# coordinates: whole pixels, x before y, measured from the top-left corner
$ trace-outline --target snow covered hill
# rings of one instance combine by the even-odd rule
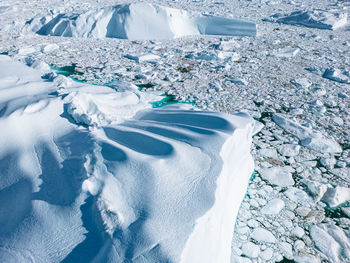
[[[135,40],[169,39],[192,35],[217,35],[240,36],[254,36],[256,33],[256,26],[254,23],[233,19],[208,15],[193,13],[183,10],[160,6],[155,4],[141,2],[139,3],[119,5],[81,13],[63,14],[59,14],[49,21],[45,17],[33,19],[30,23],[30,27],[39,34],[46,35],[72,37],[86,37],[103,38],[105,37]]]
[[[42,73],[4,56],[0,57],[0,262],[226,262],[230,262],[232,237],[235,219],[253,169],[253,162],[250,152],[254,123],[253,119],[243,112],[233,115],[192,110],[190,105],[174,105],[152,110],[149,102],[160,98],[156,94],[141,93],[131,84],[120,82],[113,83],[108,86],[98,86],[79,83],[52,73]]]

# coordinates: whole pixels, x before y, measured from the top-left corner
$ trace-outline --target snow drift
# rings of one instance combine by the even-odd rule
[[[256,25],[253,23],[233,19],[195,13],[191,13],[186,11],[147,3],[134,3],[114,6],[86,12],[78,14],[59,14],[48,22],[46,18],[38,18],[34,19],[29,23],[31,28],[39,34],[44,35],[71,37],[84,37],[103,38],[107,37],[137,40],[169,39],[192,35],[217,35],[240,36],[254,36],[256,33]]]
[[[117,82],[108,86],[95,86],[74,82],[64,77],[51,74],[41,76],[40,72],[13,61],[8,56],[0,56],[0,262],[7,262],[230,262],[231,241],[235,219],[253,168],[253,161],[249,151],[255,121],[247,115],[242,113],[231,115],[193,110],[189,105],[168,106],[153,110],[148,102],[157,99],[155,94],[141,93],[130,84]]]

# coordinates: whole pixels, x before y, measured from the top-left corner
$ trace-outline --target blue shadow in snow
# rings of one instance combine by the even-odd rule
[[[169,155],[174,151],[173,147],[169,144],[165,142],[147,135],[140,133],[142,132],[125,131],[119,130],[115,128],[105,127],[104,130],[107,137],[112,140],[116,142],[137,152],[144,154],[158,156],[165,156]]]
[[[56,156],[51,151],[49,147],[45,145],[37,148],[38,155],[40,160],[40,164],[42,168],[42,173],[39,177],[42,181],[39,192],[33,193],[33,200],[42,200],[51,204],[64,206],[72,204],[80,193],[82,183],[86,178],[86,173],[84,169],[85,157],[87,154],[92,152],[93,146],[93,142],[91,137],[86,131],[74,131],[56,140],[56,144],[60,153],[66,159],[60,164]]]

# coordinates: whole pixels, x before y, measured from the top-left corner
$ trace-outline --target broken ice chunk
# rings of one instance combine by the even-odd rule
[[[275,51],[274,51],[272,55],[276,57],[286,58],[290,58],[295,56],[299,53],[300,49],[299,48],[295,48],[285,47],[287,48],[282,48]]]
[[[279,114],[276,114],[272,116],[273,121],[279,126],[299,139],[301,145],[309,148],[319,152],[327,153],[333,153],[342,152],[341,146],[334,140],[325,136],[318,132],[316,132],[309,128],[303,126],[293,121],[286,118]]]
[[[313,28],[334,30],[343,27],[347,24],[347,13],[333,13],[325,11],[319,10],[314,10],[312,11],[296,11],[286,15],[282,14],[276,14],[265,20],[280,23],[294,25],[298,25]]]
[[[350,72],[347,70],[343,70],[336,68],[332,69],[326,69],[322,76],[323,77],[337,82],[344,83],[350,83]]]

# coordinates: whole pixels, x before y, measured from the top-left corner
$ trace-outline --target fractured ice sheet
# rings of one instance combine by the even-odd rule
[[[82,37],[105,38],[105,37],[138,40],[169,39],[192,35],[216,35],[239,36],[256,36],[256,26],[254,23],[233,19],[202,14],[192,13],[187,11],[141,2],[142,3],[127,4],[110,7],[78,14],[59,14],[48,22],[47,18],[35,18],[28,22],[28,27],[42,35],[47,35],[71,37]]]
[[[96,86],[70,81],[62,76],[43,80],[39,71],[13,61],[8,56],[0,56],[0,204],[0,262],[7,262],[123,262],[230,262],[232,237],[236,216],[253,170],[253,161],[250,153],[251,137],[254,130],[254,120],[246,114],[240,113],[233,115],[192,110],[190,105],[175,105],[153,110],[148,102],[158,96],[140,92],[131,85],[119,83],[108,86]]]

